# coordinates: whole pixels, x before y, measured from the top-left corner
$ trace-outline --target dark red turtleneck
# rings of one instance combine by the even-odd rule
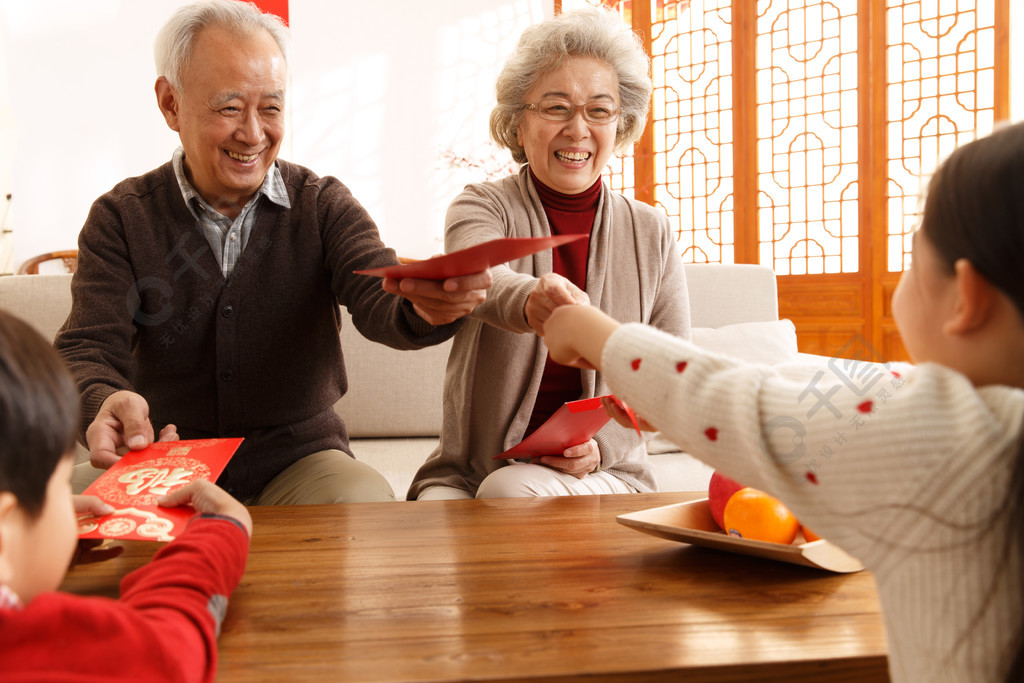
[[[553,272],[565,277],[582,290],[586,288],[587,265],[590,238],[602,187],[600,178],[588,189],[576,195],[569,195],[558,192],[544,185],[530,169],[531,176],[554,235],[573,234],[585,234],[589,237],[553,249]],[[555,363],[549,357],[546,362],[537,399],[526,433],[530,434],[546,420],[565,402],[579,399],[582,392],[580,370]]]

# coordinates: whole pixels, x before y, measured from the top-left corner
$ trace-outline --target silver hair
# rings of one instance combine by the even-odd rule
[[[637,35],[614,12],[592,8],[587,8],[564,13],[525,29],[514,52],[506,62],[496,82],[497,103],[490,115],[490,133],[495,142],[511,151],[514,160],[519,163],[526,163],[525,151],[518,141],[517,131],[525,111],[525,96],[542,75],[558,68],[570,57],[592,57],[608,63],[618,78],[621,113],[617,123],[616,152],[625,150],[640,137],[645,127],[653,88],[650,76],[650,62]]]
[[[192,55],[197,38],[203,29],[214,26],[224,28],[240,36],[250,36],[261,30],[267,31],[278,45],[287,67],[290,42],[289,29],[277,15],[262,12],[254,3],[237,0],[207,0],[183,6],[177,10],[157,34],[154,51],[157,74],[166,78],[175,89],[181,90],[181,79]]]

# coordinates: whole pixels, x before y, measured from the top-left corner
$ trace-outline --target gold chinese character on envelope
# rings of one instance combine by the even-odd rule
[[[114,538],[132,540],[170,541],[178,535],[195,512],[191,507],[165,508],[156,504],[159,498],[197,479],[216,480],[241,443],[241,438],[156,442],[144,449],[127,453],[85,490],[84,494],[97,496],[115,508],[113,513],[100,517],[88,515],[79,518],[79,537],[84,538]]]

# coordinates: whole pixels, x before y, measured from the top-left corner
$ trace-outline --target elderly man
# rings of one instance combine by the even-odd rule
[[[82,395],[83,424],[93,466],[108,468],[125,448],[139,449],[157,439],[243,436],[245,441],[217,483],[251,505],[393,500],[395,495],[382,475],[351,457],[345,426],[332,407],[348,387],[339,340],[339,304],[346,306],[362,335],[396,348],[419,348],[446,340],[484,297],[492,279],[487,271],[441,282],[377,280],[352,271],[398,263],[394,252],[383,245],[374,222],[341,182],[276,158],[284,131],[288,35],[280,20],[238,0],[216,0],[182,7],[159,33],[156,46],[158,104],[168,126],[179,134],[181,145],[169,162],[142,176],[124,180],[95,202],[79,237],[79,265],[72,283],[74,306],[55,343],[72,370]]]

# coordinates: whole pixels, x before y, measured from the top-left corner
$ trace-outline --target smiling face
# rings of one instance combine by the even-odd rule
[[[540,181],[552,189],[565,194],[578,194],[590,188],[601,174],[614,150],[617,130],[616,124],[595,124],[587,122],[579,109],[569,121],[560,122],[543,119],[533,110],[527,110],[517,130],[519,143],[523,148],[531,169]],[[615,109],[620,107],[618,80],[611,66],[603,61],[588,57],[572,57],[559,68],[541,75],[526,96],[526,103],[536,103],[545,98],[560,98],[578,106],[601,102]]]
[[[286,83],[286,69],[283,55],[271,35],[264,31],[248,36],[239,36],[217,27],[210,27],[200,32],[189,62],[182,75],[181,91],[176,90],[162,77],[157,83],[158,101],[169,127],[178,132],[185,152],[185,168],[192,186],[209,204],[231,218],[237,216],[244,204],[256,193],[277,156],[284,131],[284,103]]]

